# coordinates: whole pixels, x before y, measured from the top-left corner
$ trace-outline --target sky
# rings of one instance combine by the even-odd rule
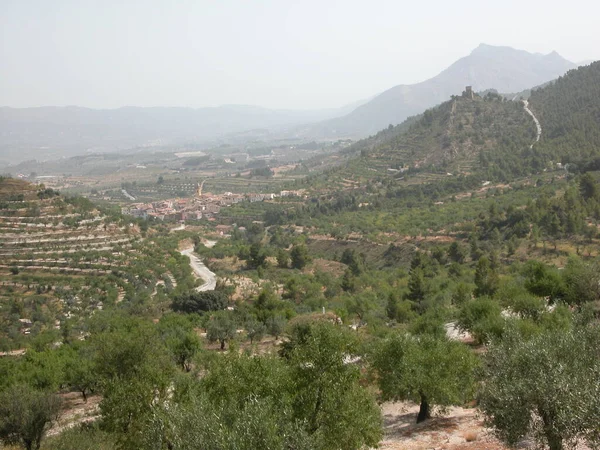
[[[124,106],[176,106],[199,107],[241,103],[279,109],[315,109],[340,107],[373,96],[396,85],[414,83],[430,78],[482,43],[507,46],[545,54],[554,50],[573,62],[600,58],[600,1],[512,0],[495,1],[441,0],[417,1],[393,0],[195,0],[0,0],[0,105],[16,107],[77,105],[93,108],[112,108]]]

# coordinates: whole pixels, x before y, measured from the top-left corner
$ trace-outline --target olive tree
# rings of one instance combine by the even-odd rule
[[[95,390],[98,386],[99,380],[95,368],[91,346],[86,343],[77,343],[68,347],[65,356],[65,382],[69,387],[78,391],[82,394],[83,399],[87,404],[87,395]]]
[[[359,342],[355,333],[328,322],[300,323],[292,328],[289,339],[283,347],[281,353],[290,366],[293,391],[292,405],[295,417],[305,423],[305,428],[315,440],[317,449],[357,449],[376,446],[382,434],[380,410],[371,394],[360,385],[359,354]]]
[[[598,263],[591,263],[585,262],[579,258],[575,257],[571,257],[567,263],[562,275],[565,284],[566,300],[569,304],[576,305],[581,305],[589,302],[593,302],[600,299],[600,288],[598,272],[599,267]]]
[[[480,344],[486,343],[493,339],[501,336],[504,330],[505,325],[505,321],[502,315],[501,307],[499,303],[487,297],[482,297],[468,301],[461,306],[458,313],[457,324],[461,331],[467,331],[472,334],[476,341]]]
[[[266,332],[266,328],[265,324],[259,321],[255,317],[251,317],[245,322],[244,326],[251,344],[256,340],[260,341]]]
[[[486,357],[485,382],[481,388],[480,407],[486,416],[488,425],[494,428],[499,438],[511,446],[525,437],[533,437],[538,444],[546,445],[552,450],[562,450],[581,438],[595,444],[600,443],[598,424],[600,420],[600,406],[598,402],[600,395],[600,335],[597,330],[583,330],[573,331],[548,331],[526,340],[514,332],[508,333],[502,341],[491,347]]]
[[[421,336],[403,335],[398,334],[383,341],[373,353],[372,362],[380,388],[382,400],[410,400],[419,404],[420,408],[417,418],[417,424],[431,417],[432,405],[441,407],[463,404],[472,398],[475,389],[476,369],[480,362],[467,346],[459,342],[451,341],[426,334]]]
[[[26,450],[39,449],[43,438],[50,424],[58,419],[61,404],[61,400],[57,395],[34,389],[27,385],[13,385],[0,395],[0,438],[6,443],[21,443]]]
[[[173,359],[182,370],[189,372],[192,368],[192,362],[195,357],[201,350],[201,343],[199,338],[194,329],[193,321],[189,320],[189,316],[177,314],[166,314],[161,319],[159,323],[159,332],[163,342],[171,354]]]
[[[207,339],[211,342],[219,341],[220,345],[220,349],[224,351],[226,342],[235,338],[236,334],[236,325],[228,311],[219,311],[212,315],[206,325],[207,335]]]

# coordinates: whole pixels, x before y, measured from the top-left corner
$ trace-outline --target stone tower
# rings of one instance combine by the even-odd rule
[[[463,96],[472,100],[474,99],[474,94],[472,88],[472,86],[466,86],[464,93],[463,91]]]

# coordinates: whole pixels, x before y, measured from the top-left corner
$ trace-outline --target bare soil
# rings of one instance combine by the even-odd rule
[[[416,404],[405,402],[398,402],[394,403],[384,403],[381,408],[384,419],[384,436],[379,448],[383,450],[427,450],[431,449],[458,450],[505,450],[509,448],[502,445],[483,424],[483,420],[479,416],[475,408],[450,407],[445,415],[440,414],[420,424],[416,424],[416,419],[419,408]]]
[[[59,434],[68,429],[82,423],[96,421],[99,417],[99,404],[102,398],[98,395],[89,395],[85,403],[80,392],[69,392],[60,395],[63,401],[63,407],[59,419],[47,433],[48,436]]]

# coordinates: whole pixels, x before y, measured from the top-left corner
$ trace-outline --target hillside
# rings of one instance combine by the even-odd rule
[[[471,85],[476,92],[494,88],[499,92],[519,92],[555,79],[577,65],[566,60],[555,52],[546,55],[530,53],[508,47],[499,47],[482,44],[467,56],[460,59],[435,77],[414,85],[398,85],[384,92],[345,116],[327,121],[312,128],[312,132],[327,135],[363,136],[374,133],[390,124],[399,124],[408,117],[419,113],[446,100],[452,95],[460,93],[466,85]]]
[[[64,197],[56,191],[10,178],[0,178],[0,339],[2,351],[20,347],[30,338],[44,332],[67,329],[80,331],[82,321],[99,310],[119,305],[126,308],[141,307],[157,308],[174,292],[194,286],[195,281],[191,274],[187,259],[179,254],[176,242],[156,232],[148,235],[137,225],[121,219],[120,214],[101,210],[85,199]]]
[[[587,163],[599,157],[600,143],[600,61],[571,71],[551,85],[537,90],[533,91],[529,100],[531,108],[541,122],[544,131],[541,138],[538,150],[548,158],[565,163]]]
[[[458,174],[462,176],[474,175],[477,180],[506,181],[546,170],[555,170],[561,167],[556,163],[571,164],[571,170],[597,170],[600,145],[600,62],[572,70],[555,82],[533,91],[529,101],[529,108],[541,123],[542,131],[540,142],[536,142],[536,127],[532,117],[525,112],[523,103],[519,100],[511,101],[500,95],[491,92],[483,96],[454,96],[448,101],[396,127],[388,127],[375,135],[354,144],[349,150],[361,155],[327,174],[313,177],[312,182],[316,189],[347,189],[375,181],[389,182],[400,186],[442,179],[451,184]]]
[[[516,154],[522,149],[528,148],[535,139],[536,131],[534,122],[526,113],[521,102],[511,102],[494,93],[482,97],[475,95],[471,98],[463,96],[455,97],[400,126],[388,128],[371,137],[354,144],[349,150],[361,154],[346,164],[324,174],[315,176],[312,181],[316,191],[324,189],[331,190],[348,189],[350,183],[357,187],[370,182],[387,182],[401,186],[439,179],[452,180],[459,176],[478,174],[481,178],[503,179],[515,172],[520,172],[522,168],[518,163],[509,159],[490,166],[489,154]]]

